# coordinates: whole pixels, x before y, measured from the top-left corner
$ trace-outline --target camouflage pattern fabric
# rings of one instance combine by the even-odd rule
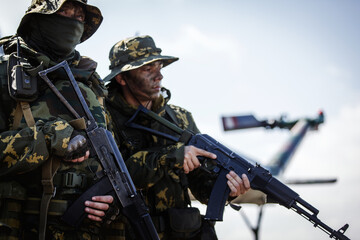
[[[68,0],[32,0],[32,2],[21,21],[17,31],[20,36],[22,32],[26,31],[27,25],[30,19],[33,14],[52,14],[59,10],[62,5]],[[87,0],[70,0],[75,1],[81,3],[84,7],[86,14],[84,28],[85,26],[84,32],[81,38],[81,42],[85,41],[94,34],[99,27],[103,19],[101,12],[97,7],[93,6],[87,4]]]
[[[115,86],[110,86],[109,93],[106,104],[109,113],[112,129],[119,144],[119,148],[124,158],[130,174],[137,188],[141,189],[144,196],[152,217],[163,216],[168,208],[186,208],[189,203],[186,198],[187,187],[182,184],[181,174],[184,158],[184,143],[176,142],[160,137],[152,135],[147,132],[136,129],[128,128],[124,124],[134,113],[136,109],[126,103],[121,94],[121,90]],[[160,96],[157,100],[153,102],[153,111],[182,128],[198,133],[199,131],[192,117],[191,113],[180,107],[168,104],[169,97]],[[189,183],[189,187],[196,198],[203,203],[207,203],[212,187],[214,183],[214,179],[203,171],[196,169],[186,176]],[[156,121],[152,120],[145,116],[138,116],[135,123],[172,135],[174,135],[174,133]],[[162,90],[163,95],[170,96],[170,92],[164,88]],[[168,239],[165,232],[159,234],[162,239]],[[171,117],[166,109],[168,107],[173,114],[175,119]]]
[[[0,113],[2,127],[0,138],[0,221],[12,228],[9,239],[38,239],[39,207],[29,206],[30,201],[39,203],[42,195],[41,174],[41,167],[44,162],[55,157],[61,159],[74,129],[69,122],[73,119],[72,115],[46,86],[39,77],[39,97],[34,101],[30,103],[31,111],[36,122],[33,127],[28,127],[23,118],[18,129],[11,130],[15,112],[16,101],[9,97],[6,84],[7,83],[6,60],[0,64],[0,90],[1,94]],[[50,201],[50,207],[56,203],[69,204],[96,181],[96,172],[100,171],[101,167],[97,159],[90,158],[82,163],[61,162],[57,173],[54,178],[54,183],[57,188],[55,197]],[[89,58],[82,58],[77,51],[75,57],[68,62],[93,115],[99,126],[106,127],[104,111],[97,98],[105,95],[104,86],[100,86],[101,81],[95,71],[96,64]],[[104,239],[107,232],[103,232],[102,225],[89,220],[84,222],[77,231],[63,223],[60,219],[63,210],[55,207],[52,215],[49,211],[46,239]],[[60,70],[47,75],[77,111],[82,115],[76,96],[72,92],[69,81]],[[22,52],[29,61],[36,67],[43,61],[44,69],[55,64],[43,55],[36,52],[22,42]],[[14,37],[7,40],[1,39],[0,43],[4,44],[5,53],[9,55],[14,49]],[[0,239],[8,239],[3,230],[0,234]],[[114,229],[123,228],[125,226],[114,226]],[[71,178],[77,179],[77,181],[69,182]],[[111,230],[111,225],[106,227]]]
[[[72,133],[73,127],[67,122],[74,119],[69,112],[51,91],[48,88],[43,95],[35,102],[30,104],[32,113],[36,122],[35,126],[31,128],[26,127],[26,123],[24,118],[21,120],[20,131],[8,131],[1,134],[0,143],[1,149],[5,149],[0,153],[0,157],[4,160],[1,162],[0,175],[14,174],[23,173],[28,171],[32,171],[48,159],[50,154],[55,154],[56,156],[63,157]],[[82,90],[84,96],[88,101],[89,107],[93,112],[95,119],[104,125],[102,110],[94,93],[87,87],[83,84],[79,82],[79,86]],[[59,80],[54,84],[71,104],[79,109],[79,104],[72,91],[69,80]]]
[[[112,72],[104,78],[104,82],[109,82],[119,73],[132,70],[155,61],[161,60],[163,63],[163,68],[174,62],[180,58],[168,56],[161,55],[162,50],[156,47],[155,43],[151,37],[147,35],[142,36],[138,36],[125,39],[118,42],[112,47],[109,54],[110,64],[109,68]]]

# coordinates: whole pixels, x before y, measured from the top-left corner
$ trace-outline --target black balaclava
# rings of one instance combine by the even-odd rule
[[[34,14],[29,26],[31,30],[28,33],[26,37],[30,46],[34,48],[38,51],[48,56],[54,61],[58,62],[72,57],[75,50],[76,45],[79,44],[84,31],[84,23],[77,20],[56,14],[47,15],[41,14]]]

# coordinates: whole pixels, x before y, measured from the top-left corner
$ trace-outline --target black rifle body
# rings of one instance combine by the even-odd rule
[[[325,224],[316,216],[320,211],[305,201],[294,191],[271,175],[271,173],[266,169],[257,164],[255,166],[214,139],[206,134],[196,134],[191,137],[187,144],[188,145],[192,145],[217,155],[217,159],[213,160],[206,159],[203,161],[216,161],[216,166],[213,172],[219,175],[218,176],[210,196],[205,217],[206,218],[211,220],[222,221],[224,209],[230,190],[227,184],[226,174],[232,170],[240,176],[245,173],[248,176],[250,183],[252,189],[264,192],[272,201],[284,206],[285,207],[293,210],[315,225],[313,227],[318,227],[325,232],[332,238],[343,240],[350,239],[343,234],[349,226],[346,224],[340,229],[336,231]]]
[[[55,66],[46,70],[39,72],[39,74],[45,81],[53,91],[73,114],[76,118],[80,117],[64,98],[47,77],[46,74],[62,67],[64,68],[69,78],[79,100],[86,115],[86,135],[90,141],[91,151],[99,160],[103,169],[102,170],[103,175],[98,182],[91,187],[85,192],[67,209],[62,218],[66,222],[70,225],[75,227],[79,226],[86,215],[84,202],[94,196],[111,194],[121,205],[120,211],[125,215],[132,225],[139,238],[146,240],[158,240],[159,238],[150,216],[141,195],[137,192],[123,159],[111,132],[103,128],[98,126],[87,105],[75,79],[66,61],[63,61]]]
[[[249,162],[208,135],[204,134],[195,134],[187,130],[181,129],[176,125],[165,119],[153,112],[141,106],[139,106],[137,111],[126,124],[130,127],[142,130],[167,138],[176,142],[184,142],[188,145],[192,145],[196,147],[216,154],[217,159],[209,159],[202,157],[198,157],[204,167],[209,162],[216,167],[211,170],[212,174],[216,174],[217,177],[209,199],[205,217],[207,219],[217,221],[223,221],[223,216],[224,208],[230,192],[227,182],[226,174],[233,170],[238,175],[246,174],[249,179],[250,183],[252,189],[261,191],[266,194],[268,199],[271,199],[271,202],[280,204],[289,209],[293,210],[300,215],[328,234],[332,238],[343,240],[350,239],[343,234],[350,225],[346,224],[337,231],[331,228],[321,221],[317,216],[319,211],[300,197],[297,193],[275,178],[269,171],[258,164],[254,165]],[[173,136],[136,124],[134,121],[141,112],[177,133],[180,137]]]

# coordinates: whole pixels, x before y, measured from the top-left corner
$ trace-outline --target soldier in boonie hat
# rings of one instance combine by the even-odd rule
[[[190,208],[190,198],[188,194],[188,187],[196,198],[203,203],[207,202],[215,180],[212,176],[199,169],[200,163],[198,157],[215,159],[214,154],[193,146],[186,146],[179,135],[158,121],[148,116],[149,111],[137,111],[143,107],[152,111],[151,115],[156,114],[183,129],[195,134],[199,132],[191,113],[183,108],[169,103],[171,95],[169,90],[162,86],[162,77],[161,68],[168,65],[179,59],[175,57],[161,55],[161,50],[155,46],[153,39],[149,36],[141,36],[126,39],[115,44],[110,52],[110,66],[111,72],[104,80],[109,82],[106,103],[106,109],[108,110],[109,130],[114,133],[120,150],[136,187],[142,189],[154,224],[161,239],[217,239],[213,222],[202,222],[199,210],[195,208]],[[234,172],[227,176],[228,185],[231,189],[230,197],[236,197],[250,188],[250,183],[246,176],[241,178]],[[178,224],[172,225],[168,223],[175,219]],[[199,231],[202,224],[203,229]]]
[[[104,78],[104,81],[107,82],[111,81],[114,77],[120,73],[127,71],[133,70],[150,63],[161,60],[164,67],[178,60],[180,58],[169,56],[165,56],[161,55],[161,49],[156,47],[154,40],[149,35],[140,36],[132,37],[122,40],[118,42],[111,48],[109,56],[110,62],[109,68],[112,72]]]

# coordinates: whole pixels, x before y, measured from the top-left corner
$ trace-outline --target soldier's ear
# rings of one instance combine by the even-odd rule
[[[119,74],[115,76],[115,78],[118,84],[122,85],[120,86],[125,86],[126,85],[126,81],[124,79],[122,74]]]

